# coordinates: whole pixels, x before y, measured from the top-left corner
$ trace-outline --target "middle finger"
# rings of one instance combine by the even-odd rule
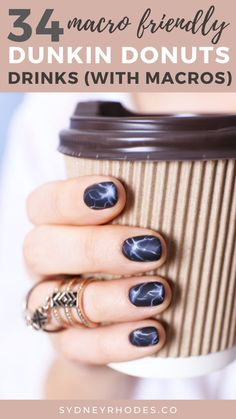
[[[166,245],[162,236],[154,231],[135,227],[107,225],[107,226],[86,227],[56,226],[41,226],[34,229],[27,235],[24,245],[24,251],[25,259],[29,269],[35,273],[43,275],[90,273],[99,272],[123,275],[131,275],[156,269],[164,263],[166,259]]]

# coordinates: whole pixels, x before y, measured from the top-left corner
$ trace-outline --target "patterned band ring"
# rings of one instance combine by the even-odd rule
[[[54,305],[53,300],[53,295],[56,301],[60,296],[61,294],[61,287],[62,287],[64,283],[64,279],[59,285],[58,288],[55,288],[52,296],[48,298],[50,302],[50,306],[55,319],[60,326],[64,326],[64,328],[69,328],[70,326],[70,325],[63,317],[63,316],[60,311],[60,308]]]
[[[72,307],[68,307],[68,306],[64,308],[65,314],[70,324],[74,327],[83,327],[85,326],[81,322],[76,319],[72,312]],[[70,293],[73,286],[77,283],[78,279],[72,279],[74,280],[70,281],[66,288],[66,292],[69,293]],[[74,293],[73,294],[74,296]]]
[[[30,298],[33,292],[41,283],[40,281],[30,289],[26,297],[24,312],[24,315],[27,325],[36,330],[41,330],[50,333],[56,333],[66,329],[72,326],[75,327],[83,327],[94,328],[100,325],[98,323],[91,321],[85,312],[84,307],[83,299],[85,287],[93,280],[88,278],[83,279],[76,277],[78,278],[72,278],[69,282],[68,279],[63,279],[58,287],[54,289],[51,295],[46,298],[45,304],[39,307],[33,312],[29,309],[29,304]],[[74,309],[78,317],[78,321],[72,311]],[[64,317],[60,310],[62,308],[64,312]],[[58,327],[55,326],[55,319],[58,324]],[[56,278],[50,281],[57,280],[58,282],[58,278]]]
[[[46,327],[52,323],[52,317],[51,313],[52,313],[50,305],[50,297],[47,298],[45,304],[38,308],[32,313],[29,307],[30,298],[35,290],[42,282],[38,282],[29,291],[26,296],[24,308],[24,316],[27,326],[32,327],[33,329],[38,331],[41,330],[48,333],[57,333],[64,330],[66,328],[60,325],[60,326],[52,328],[53,329]]]
[[[59,288],[59,292],[52,294],[51,299],[50,305],[53,310],[56,308],[62,308],[66,317],[68,324],[74,327],[84,327],[93,328],[98,327],[99,323],[94,322],[89,319],[85,312],[83,302],[84,291],[86,287],[93,279],[82,279],[75,276],[68,284],[68,280],[64,280]],[[74,308],[79,320],[76,319],[72,310],[73,310]]]

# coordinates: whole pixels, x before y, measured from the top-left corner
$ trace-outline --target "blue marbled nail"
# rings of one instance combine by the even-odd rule
[[[129,290],[129,298],[132,304],[133,304],[138,307],[148,307],[157,306],[163,303],[165,298],[165,289],[162,283],[158,282],[150,282],[146,283],[142,283],[137,285],[133,287]]]
[[[154,327],[145,327],[143,328],[137,329],[131,332],[129,336],[129,340],[132,345],[140,347],[153,346],[159,343],[159,337],[158,330]]]
[[[143,236],[138,236],[129,238],[123,243],[122,250],[123,254],[129,259],[133,261],[146,262],[150,262],[157,261],[161,258],[162,254],[162,247],[160,239],[158,237],[150,235],[145,235]]]
[[[92,185],[87,188],[86,189],[84,193],[84,201],[87,206],[92,209],[96,210],[100,210],[113,207],[117,202],[118,200],[118,191],[116,185],[112,182],[103,182],[96,184]]]

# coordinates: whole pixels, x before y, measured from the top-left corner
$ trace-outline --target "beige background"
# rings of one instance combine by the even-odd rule
[[[234,78],[231,87],[213,84],[196,86],[180,85],[147,85],[143,84],[137,85],[132,84],[95,86],[91,85],[88,89],[84,84],[84,74],[86,70],[97,71],[140,71],[140,81],[144,79],[143,75],[146,71],[157,72],[171,71],[173,74],[178,71],[210,71],[214,73],[218,71],[232,71],[233,77],[236,66],[236,48],[234,40],[236,39],[236,17],[234,0],[199,0],[195,2],[183,0],[176,2],[170,0],[148,1],[140,0],[134,3],[121,0],[114,2],[107,0],[67,1],[63,0],[59,2],[55,0],[34,2],[27,0],[14,0],[8,1],[2,0],[0,6],[1,25],[0,29],[1,39],[1,60],[0,91],[59,91],[105,91],[156,91],[236,91],[236,82]],[[230,26],[224,31],[221,40],[216,46],[228,46],[231,50],[231,62],[225,65],[213,63],[209,65],[200,64],[184,65],[168,64],[164,65],[156,64],[151,65],[143,64],[124,65],[120,64],[120,55],[115,52],[120,50],[121,46],[134,46],[140,48],[147,46],[153,46],[157,48],[163,45],[167,46],[210,46],[212,36],[204,37],[199,34],[194,36],[190,33],[183,31],[176,30],[170,33],[162,31],[155,34],[145,35],[140,41],[136,37],[137,24],[147,7],[152,7],[152,15],[158,23],[164,12],[169,17],[185,17],[191,19],[196,13],[198,9],[203,8],[205,12],[213,3],[216,7],[214,18],[230,22]],[[38,65],[25,63],[14,65],[8,65],[8,48],[11,45],[22,47],[33,46],[52,46],[56,48],[60,45],[76,47],[81,46],[112,46],[114,59],[112,64],[94,65],[88,65],[74,64],[70,65],[58,64],[48,65],[42,64]],[[34,29],[41,17],[45,8],[54,8],[53,20],[59,20],[65,31],[59,43],[50,43],[50,37],[45,35],[37,36],[33,35],[29,41],[22,43],[12,43],[7,38],[9,33],[12,29],[12,23],[15,18],[8,16],[8,8],[32,8],[31,16],[27,19]],[[32,72],[39,71],[78,71],[80,76],[80,83],[76,85],[21,85],[8,85],[8,71],[28,71]],[[85,32],[70,31],[66,29],[67,23],[69,19],[76,17],[96,19],[102,16],[119,20],[125,15],[129,16],[133,24],[124,31],[110,35],[106,33],[100,34]]]

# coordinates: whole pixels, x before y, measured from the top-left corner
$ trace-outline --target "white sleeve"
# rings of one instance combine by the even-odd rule
[[[64,169],[63,160],[57,151],[58,131],[68,125],[68,120],[75,104],[76,99],[72,96],[63,95],[63,100],[59,96],[39,94],[35,95],[27,95],[12,120],[3,161],[0,184],[0,273],[1,277],[0,332],[0,397],[4,399],[41,398],[41,388],[44,375],[50,361],[52,353],[46,334],[34,332],[26,328],[22,314],[23,301],[26,291],[30,285],[24,266],[22,258],[22,245],[25,234],[31,227],[26,217],[25,206],[26,197],[33,188],[46,181],[64,177]]]
[[[103,99],[122,99],[122,95],[106,94],[50,93],[26,94],[23,102],[13,117],[8,135],[0,181],[0,272],[1,278],[0,331],[0,399],[26,399],[42,397],[41,388],[45,372],[51,359],[52,351],[46,335],[34,332],[26,328],[22,316],[22,305],[26,292],[30,285],[24,266],[22,258],[22,244],[26,233],[31,227],[26,217],[25,206],[26,197],[36,187],[45,182],[65,177],[63,158],[57,151],[59,131],[68,126],[70,118],[78,100]]]

